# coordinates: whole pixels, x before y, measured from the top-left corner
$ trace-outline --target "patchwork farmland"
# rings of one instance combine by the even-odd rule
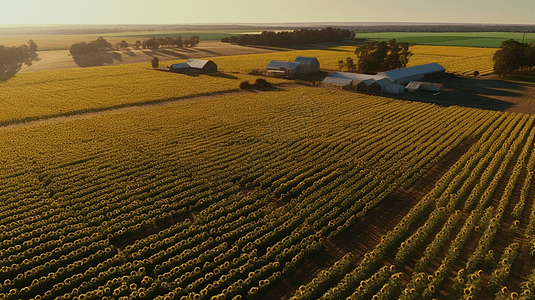
[[[533,256],[535,249],[535,191],[533,183],[535,120],[522,103],[530,101],[521,97],[509,103],[520,110],[514,113],[504,109],[437,104],[297,85],[291,80],[268,78],[275,88],[268,90],[238,91],[239,81],[256,79],[248,71],[265,66],[271,60],[294,60],[296,56],[316,56],[324,69],[337,70],[337,60],[352,54],[354,46],[319,50],[305,50],[210,58],[223,74],[194,76],[151,70],[148,63],[23,73],[2,81],[0,128],[0,299],[452,299],[531,298],[535,290]],[[411,64],[440,62],[450,74],[491,73],[493,49],[426,46],[414,46]],[[515,91],[530,96],[531,87],[527,82]],[[499,79],[470,77],[475,82]],[[185,60],[171,60],[162,64],[181,63]],[[494,101],[488,94],[482,101]]]

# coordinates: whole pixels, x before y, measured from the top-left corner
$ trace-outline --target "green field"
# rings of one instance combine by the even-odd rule
[[[395,38],[398,42],[407,42],[413,44],[431,45],[454,46],[479,47],[494,48],[499,48],[502,42],[509,39],[514,39],[521,42],[523,38],[523,33],[499,32],[446,32],[442,33],[426,32],[381,32],[377,33],[358,33],[354,36],[357,38],[369,39],[377,41],[388,41]],[[524,43],[530,43],[535,41],[535,33],[526,33],[524,39]]]

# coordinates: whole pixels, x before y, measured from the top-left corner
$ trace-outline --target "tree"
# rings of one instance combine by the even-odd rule
[[[35,53],[36,52],[38,47],[36,43],[31,39],[28,42],[29,48],[32,53]]]
[[[177,47],[183,47],[183,41],[181,37],[182,36],[179,36],[175,38],[173,42],[173,46],[174,45]]]
[[[119,44],[118,42],[118,46],[119,48],[124,50],[125,49],[129,47],[130,45],[125,41],[127,40],[125,40],[121,41]]]
[[[133,45],[134,49],[139,50],[142,46],[141,41],[137,40],[134,45],[134,47]]]
[[[7,74],[13,74],[19,71],[23,64],[31,65],[33,60],[37,59],[37,54],[31,50],[37,47],[31,48],[27,45],[22,45],[18,47],[7,47],[0,45],[0,77]]]
[[[525,70],[523,71],[531,70],[534,65],[535,67],[535,48],[529,44],[523,43],[510,39],[502,43],[499,50],[495,52],[493,57],[494,65],[494,72],[500,76],[506,76],[520,70]]]
[[[346,60],[346,64],[348,71],[356,71],[356,65],[354,63],[353,59],[349,57],[347,57]]]
[[[159,64],[159,59],[158,57],[154,57],[151,61],[152,67],[154,68],[158,68]]]
[[[199,36],[193,35],[195,36],[190,37],[189,41],[190,40],[191,47],[192,46],[197,46],[199,44],[200,40]]]
[[[142,44],[143,48],[144,49],[148,49],[146,48],[153,49],[157,49],[160,45],[159,41],[155,38],[151,38],[147,40],[144,40]]]
[[[190,47],[191,45],[190,39],[186,38],[184,39],[183,40],[183,47]]]
[[[371,41],[356,48],[355,53],[359,59],[357,68],[360,73],[373,74],[384,71],[406,67],[407,64],[412,53],[410,52],[408,43],[397,43],[395,39],[393,39],[387,43],[384,41],[381,42]]]

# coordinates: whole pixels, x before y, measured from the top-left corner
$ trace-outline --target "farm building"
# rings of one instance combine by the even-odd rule
[[[171,65],[169,69],[170,71],[184,73],[198,73],[200,74],[217,72],[217,66],[214,62],[209,60],[204,60],[190,59],[186,62]]]
[[[437,63],[432,63],[416,66],[392,70],[378,73],[377,76],[388,77],[394,84],[403,85],[415,80],[421,80],[427,77],[439,75],[445,73],[445,68]]]
[[[371,78],[370,79],[357,81],[355,85],[356,85],[356,90],[362,92],[368,92],[369,87],[373,82],[374,84],[375,80]]]
[[[286,76],[291,77],[295,77],[298,73],[298,67],[299,67],[301,63],[296,62],[276,61],[270,61],[268,65],[267,64],[267,69],[270,74],[275,76],[280,75],[281,77]]]
[[[397,85],[391,84],[386,86],[386,91],[393,94],[399,94],[404,93],[405,87],[402,85]]]
[[[384,76],[371,75],[367,74],[362,74],[346,72],[335,72],[329,77],[338,78],[342,78],[351,79],[359,81],[368,80],[370,79],[377,80],[384,78]]]
[[[389,79],[385,78],[384,78],[377,80],[368,85],[368,93],[379,94],[381,94],[387,91],[387,86],[392,85],[392,83]]]
[[[298,56],[295,60],[294,62],[299,63],[298,72],[299,75],[304,75],[315,74],[319,72],[320,72],[320,64],[316,57],[306,57]]]
[[[326,77],[322,82],[322,87],[330,88],[347,89],[351,89],[353,86],[354,80],[345,78],[340,78]]]
[[[415,81],[411,81],[406,87],[409,92],[414,92],[422,90],[423,91],[435,92],[439,92],[444,90],[444,86],[442,84],[436,83],[427,82]]]

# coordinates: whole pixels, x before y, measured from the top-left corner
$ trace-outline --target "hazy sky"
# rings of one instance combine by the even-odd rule
[[[195,23],[276,23],[299,22],[411,22],[535,24],[535,0],[380,0],[376,1],[350,0],[148,0],[0,0],[0,24],[172,24]]]

